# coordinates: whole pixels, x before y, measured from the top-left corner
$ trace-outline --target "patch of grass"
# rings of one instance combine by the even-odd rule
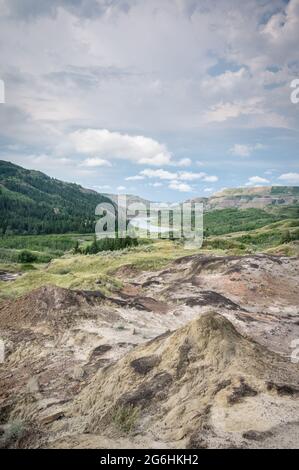
[[[274,255],[287,256],[299,256],[299,243],[297,242],[291,242],[291,243],[279,245],[275,247],[272,247],[264,251],[266,252],[266,253]]]
[[[70,270],[67,268],[62,268],[57,270],[57,274],[62,275],[66,275],[70,273]]]
[[[60,258],[52,260],[48,265],[35,264],[36,270],[27,272],[13,282],[8,283],[0,282],[0,298],[9,297],[16,297],[37,288],[47,284],[53,284],[61,287],[73,289],[100,290],[104,293],[109,293],[111,286],[119,289],[122,285],[122,281],[116,278],[114,274],[119,268],[126,265],[130,265],[139,270],[151,270],[160,269],[167,265],[170,261],[181,256],[191,255],[199,250],[189,250],[171,241],[166,240],[154,242],[148,251],[149,246],[132,248],[127,250],[110,252],[104,252],[94,255],[75,255],[67,254]],[[19,269],[20,269],[20,265],[16,265]]]
[[[1,238],[0,239],[0,247],[21,250],[29,250],[42,252],[46,252],[53,251],[51,252],[60,251],[64,252],[71,250],[75,245],[77,239],[81,237],[85,239],[88,238],[86,235],[77,235],[68,234],[64,235],[28,235],[24,236],[20,235],[7,235]]]
[[[287,244],[291,242],[295,242],[299,237],[299,220],[291,219],[289,220],[275,222],[255,230],[227,234],[215,237],[209,237],[204,240],[204,248],[213,250],[220,249],[228,254],[241,254],[259,252],[263,252],[276,247],[284,243]]]
[[[20,269],[22,272],[33,271],[37,269],[33,264],[22,264],[20,268]]]
[[[120,330],[126,330],[125,326],[121,325],[119,325],[115,327],[117,328],[115,329]]]
[[[148,258],[138,259],[135,261],[133,261],[131,265],[141,271],[146,270],[153,270],[153,271],[161,269],[171,260],[167,257],[160,256],[159,258]]]
[[[15,263],[24,263],[28,262],[47,263],[53,259],[63,256],[66,252],[70,252],[77,247],[84,245],[92,240],[92,235],[70,234],[64,235],[28,235],[24,236],[18,235],[7,235],[0,238],[0,261],[6,263],[12,262]]]
[[[12,263],[17,263],[18,261],[18,256],[19,252],[17,250],[11,249],[6,249],[0,248],[0,262],[3,263],[7,264]]]
[[[20,440],[25,436],[26,432],[27,432],[25,423],[21,421],[14,421],[10,423],[9,423],[6,428],[3,435],[0,440],[0,448],[4,449],[6,448],[17,447]]]
[[[133,431],[139,418],[140,410],[138,407],[134,407],[132,406],[119,406],[115,407],[112,416],[112,420],[116,428],[127,434]]]

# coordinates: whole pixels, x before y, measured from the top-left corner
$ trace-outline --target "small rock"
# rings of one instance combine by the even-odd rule
[[[78,380],[82,380],[84,377],[85,372],[83,368],[79,366],[75,366],[73,372],[73,379]]]
[[[39,385],[38,378],[34,376],[30,378],[27,384],[27,388],[28,392],[34,395],[35,394],[39,393],[40,390]]]
[[[46,425],[51,424],[51,423],[61,419],[65,416],[63,412],[60,411],[47,416],[43,417],[40,421],[41,424]]]

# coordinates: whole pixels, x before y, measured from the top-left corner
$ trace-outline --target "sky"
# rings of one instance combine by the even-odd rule
[[[0,0],[0,84],[5,85],[5,103],[0,103],[0,158],[63,180],[77,183],[100,192],[136,194],[152,200],[176,201],[198,196],[208,196],[226,187],[270,185],[299,185],[299,81],[290,84],[299,77],[299,0],[246,0],[101,0]]]

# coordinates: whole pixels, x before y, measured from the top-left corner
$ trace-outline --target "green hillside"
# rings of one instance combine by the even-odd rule
[[[94,232],[95,218],[95,207],[102,202],[111,202],[107,197],[90,190],[85,189],[79,185],[60,181],[50,177],[38,171],[28,170],[6,161],[0,161],[0,230],[2,234],[43,234],[75,232],[82,233],[89,233]]]
[[[257,209],[253,208],[245,209],[238,209],[234,208],[210,211],[204,214],[204,233],[205,237],[213,235],[222,235],[235,232],[254,230],[276,222],[283,221],[290,219],[296,219],[299,223],[299,204],[289,205],[290,206],[276,207],[269,206],[264,209]]]

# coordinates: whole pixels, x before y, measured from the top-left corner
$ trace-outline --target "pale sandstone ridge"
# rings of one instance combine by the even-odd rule
[[[210,198],[196,198],[192,200],[195,202],[203,202],[205,211],[217,210],[231,208],[238,208],[246,209],[251,208],[264,209],[270,206],[283,206],[298,203],[299,197],[299,187],[273,186],[264,186],[266,187],[238,188],[226,189],[213,194]]]

